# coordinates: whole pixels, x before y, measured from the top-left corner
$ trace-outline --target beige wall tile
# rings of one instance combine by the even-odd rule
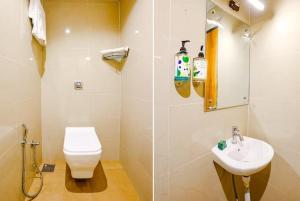
[[[212,147],[221,139],[225,139],[231,137],[231,128],[234,124],[240,128],[242,133],[246,134],[246,127],[247,107],[234,108],[228,111],[224,110],[213,113],[202,113],[203,105],[190,104],[170,108],[170,135],[169,139],[170,147],[170,170],[176,169],[177,167],[202,156],[209,154]]]
[[[64,128],[68,126],[91,126],[96,127],[97,133],[100,139],[103,149],[102,159],[117,159],[119,158],[121,91],[121,77],[120,73],[116,71],[116,65],[112,65],[102,61],[100,53],[101,49],[114,48],[120,46],[119,15],[119,3],[111,1],[55,1],[49,0],[45,2],[45,7],[47,19],[47,30],[48,40],[46,70],[42,80],[42,106],[44,160],[51,162],[64,158],[63,153]],[[75,80],[81,80],[84,85],[82,91],[74,91],[73,84]],[[71,30],[71,34],[65,34],[66,27]]]
[[[186,46],[192,58],[197,55],[200,47],[205,42],[206,5],[206,1],[190,0],[186,1],[178,0],[170,0],[168,1],[155,1],[155,102],[155,178],[156,187],[155,190],[155,199],[160,201],[175,200],[226,200],[225,195],[215,169],[213,165],[213,161],[210,155],[210,150],[220,139],[230,137],[231,133],[231,127],[234,125],[240,126],[243,134],[246,134],[247,126],[247,106],[234,108],[208,113],[204,113],[203,99],[196,94],[191,86],[190,96],[186,98],[181,97],[177,92],[174,83],[174,56],[178,51],[181,45],[181,40],[189,39],[192,42]]]
[[[23,131],[20,124],[25,123],[29,129],[28,137],[28,141],[32,140],[41,141],[41,97],[40,78],[42,71],[42,49],[31,36],[31,23],[28,17],[28,1],[24,0],[20,1],[5,0],[1,2],[0,15],[0,24],[1,28],[0,33],[0,89],[1,93],[0,100],[0,176],[0,200],[7,201],[18,201],[24,199],[21,191],[22,149],[20,142],[22,139]],[[28,189],[33,180],[34,174],[32,167],[32,151],[28,144],[26,147],[26,161],[25,165],[26,171],[26,188]],[[41,162],[41,147],[38,147],[37,152],[38,162]]]
[[[153,81],[152,68],[153,64],[152,45],[153,45],[152,38],[153,33],[152,24],[152,1],[146,0],[139,1],[131,0],[121,0],[121,43],[125,46],[129,46],[130,52],[122,71],[122,102],[121,123],[120,158],[123,165],[139,194],[141,201],[152,201],[152,113],[152,85]]]
[[[223,190],[216,171],[213,164],[211,154],[210,154],[201,158],[194,160],[175,170],[170,174],[170,200],[174,201],[185,200],[211,200],[222,201],[226,200]]]
[[[299,199],[299,195],[295,193],[299,182],[300,167],[297,159],[299,155],[299,148],[297,144],[299,125],[299,94],[295,92],[300,90],[298,82],[298,78],[299,70],[296,66],[298,65],[299,47],[296,46],[300,29],[296,26],[297,22],[299,2],[295,1],[278,1],[274,2],[269,2],[269,6],[274,14],[271,18],[261,20],[253,25],[253,29],[259,29],[254,37],[253,41],[251,62],[254,64],[251,67],[251,94],[252,98],[250,110],[250,135],[252,135],[266,140],[273,145],[277,156],[273,162],[272,174],[270,178],[270,185],[273,187],[268,190],[275,194],[279,194],[280,199],[285,199],[294,200]],[[290,192],[285,195],[280,194],[279,190],[288,186],[292,188],[289,190],[284,190],[284,192]],[[277,38],[288,38],[288,40],[282,41]],[[288,174],[279,174],[283,171]],[[283,185],[286,181],[289,185]],[[280,47],[278,50],[275,46]]]
[[[298,1],[283,1],[279,0],[273,2],[269,1],[267,12],[273,12],[273,17],[254,18],[253,30],[257,30],[252,42],[251,55],[251,85],[250,124],[250,135],[267,141],[273,146],[276,154],[272,163],[272,169],[268,187],[261,200],[299,200],[300,172],[300,168],[299,157],[300,149],[297,143],[299,141],[300,97],[298,91],[300,91],[298,75],[300,72],[298,59],[300,54],[298,45],[300,31],[297,20],[299,17],[299,13],[298,9],[300,5]]]

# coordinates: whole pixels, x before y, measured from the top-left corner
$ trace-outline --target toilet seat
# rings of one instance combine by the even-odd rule
[[[81,154],[88,153],[96,153],[101,152],[101,145],[99,141],[94,127],[67,127],[65,131],[64,150],[64,152],[73,153],[83,153]]]

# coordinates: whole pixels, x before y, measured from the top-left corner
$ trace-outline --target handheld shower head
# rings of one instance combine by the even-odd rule
[[[24,130],[23,135],[23,140],[25,140],[26,142],[27,137],[28,129],[26,125],[24,124],[22,124],[23,130]]]

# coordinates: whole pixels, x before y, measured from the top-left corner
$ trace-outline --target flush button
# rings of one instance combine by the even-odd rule
[[[76,81],[74,81],[74,89],[77,90],[82,90],[83,88],[83,82],[78,80]]]

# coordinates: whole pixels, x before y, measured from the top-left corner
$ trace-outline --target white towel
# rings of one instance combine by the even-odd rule
[[[121,62],[123,58],[127,57],[128,56],[129,48],[127,47],[121,47],[119,48],[113,49],[103,50],[100,52],[103,56],[104,59],[109,60],[114,60],[118,62]]]
[[[100,53],[103,55],[108,54],[112,54],[116,53],[123,54],[128,52],[129,51],[129,47],[122,47],[113,49],[102,50]]]
[[[46,22],[45,13],[42,5],[40,0],[30,0],[29,9],[29,16],[32,20],[33,27],[32,32],[33,35],[38,41],[41,45],[46,46]]]

